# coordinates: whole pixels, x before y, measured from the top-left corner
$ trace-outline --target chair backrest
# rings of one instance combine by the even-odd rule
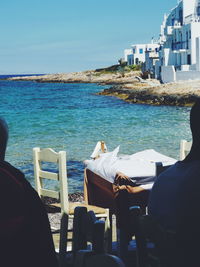
[[[191,149],[192,143],[191,141],[181,140],[180,145],[180,160],[184,160],[186,156],[187,156]]]
[[[134,206],[129,208],[130,214],[130,219],[134,226],[135,232],[135,236],[137,248],[137,267],[141,267],[152,266],[172,266],[170,267],[176,266],[176,232],[168,231],[163,228],[149,215],[142,215],[139,207]]]
[[[40,197],[45,196],[53,198],[60,200],[61,206],[61,212],[64,212],[68,214],[69,209],[68,196],[67,174],[66,159],[66,152],[64,151],[56,152],[50,148],[42,149],[38,147],[34,148],[33,149],[33,153],[34,173],[35,183],[36,189]],[[57,189],[59,190],[53,189],[48,189],[44,187],[43,179],[47,179],[55,181],[58,181],[59,185]],[[57,170],[45,170],[43,167],[44,162],[49,163],[55,163],[57,166]]]
[[[161,162],[156,162],[156,176],[158,176],[164,171],[172,165],[169,165],[163,166],[163,163]]]
[[[73,228],[74,231],[73,234],[74,235],[73,240],[74,257],[74,267],[116,267],[126,267],[123,263],[118,257],[104,253],[105,229],[105,221],[98,219],[93,211],[86,212],[86,208],[82,207],[75,207],[75,214]],[[90,248],[87,246],[91,244]]]
[[[87,239],[85,229],[84,227],[87,215],[87,209],[86,207],[82,207],[78,206],[74,209],[73,228],[73,233],[72,246],[72,250],[75,254],[78,250],[82,250],[87,249]]]
[[[102,253],[104,252],[105,230],[105,221],[103,220],[98,219],[93,211],[86,212],[88,210],[84,207],[76,207],[74,213],[73,228],[73,232],[72,249],[75,253],[80,250],[84,250],[88,249],[88,248],[95,253]]]
[[[121,259],[116,256],[108,254],[98,254],[96,255],[92,255],[88,257],[86,257],[84,266],[87,267],[121,267],[125,267],[125,266]]]
[[[83,208],[78,207],[74,209],[80,219],[78,220],[77,221],[74,217],[74,222],[73,229],[79,228],[79,230],[75,231],[79,234],[75,234],[74,238],[73,239],[73,249],[74,251],[86,249],[88,248],[88,242],[89,244],[90,242],[92,251],[96,253],[102,253],[104,252],[105,230],[105,221],[103,220],[98,219],[93,211],[91,211],[87,212],[85,216],[84,215],[80,216],[81,212],[83,215],[84,211]],[[76,224],[78,223],[79,225]]]

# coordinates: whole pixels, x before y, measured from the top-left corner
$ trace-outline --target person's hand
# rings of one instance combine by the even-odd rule
[[[119,186],[121,185],[113,185],[113,189],[115,196],[116,197],[119,193],[119,191],[124,190],[125,190],[129,193],[132,194],[136,194],[141,192],[145,190],[146,189],[141,188],[143,187],[137,186],[123,185]]]
[[[117,185],[125,183],[128,181],[129,183],[131,180],[131,179],[123,173],[119,172],[117,172],[115,177],[114,184]]]

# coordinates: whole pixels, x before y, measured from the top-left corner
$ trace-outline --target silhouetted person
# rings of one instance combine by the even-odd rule
[[[0,206],[0,266],[5,267],[58,267],[48,218],[45,209],[38,195],[25,178],[22,172],[15,168],[4,160],[8,136],[8,128],[6,122],[2,119],[0,119]]]
[[[148,206],[149,214],[153,216],[162,227],[169,230],[175,231],[176,235],[176,252],[177,258],[176,267],[196,267],[200,266],[200,260],[199,256],[200,246],[200,99],[198,99],[193,107],[192,107],[190,115],[190,125],[192,133],[193,141],[191,150],[187,157],[182,161],[179,161],[162,173],[160,175],[155,182],[151,192]]]

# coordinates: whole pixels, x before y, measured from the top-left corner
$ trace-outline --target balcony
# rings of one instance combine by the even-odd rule
[[[180,23],[177,23],[172,26],[167,26],[165,29],[165,34],[168,35],[172,35],[173,34],[173,30],[176,29],[180,29],[182,27]]]
[[[200,16],[192,14],[190,15],[185,17],[184,23],[187,24],[191,23],[192,22],[200,22]]]
[[[189,42],[187,41],[184,41],[180,42],[172,43],[172,50],[184,50],[182,51],[180,52],[185,52],[186,49],[189,49]]]
[[[149,58],[158,58],[159,57],[159,53],[154,51],[150,51],[152,52],[149,52]]]
[[[167,26],[166,31],[166,35],[172,35],[173,31],[173,26]]]

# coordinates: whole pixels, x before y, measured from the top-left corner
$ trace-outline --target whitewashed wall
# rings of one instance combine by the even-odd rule
[[[184,18],[194,13],[195,3],[196,5],[196,0],[183,0],[183,16]]]
[[[174,66],[162,66],[161,69],[161,79],[163,83],[167,83],[176,81],[176,74]]]
[[[132,45],[133,53],[133,64],[136,64],[137,58],[139,62],[145,62],[145,54],[146,44],[135,44],[137,45]],[[140,55],[140,51],[138,50],[143,49],[143,53],[141,54]]]
[[[192,80],[200,80],[200,71],[177,71],[176,74],[176,79],[177,81]]]
[[[198,38],[196,38],[196,57],[197,55],[196,69],[198,71],[200,71],[200,37]]]
[[[125,49],[124,52],[124,59],[127,63],[128,59],[128,55],[134,54],[133,53],[132,49]]]
[[[191,26],[191,48],[192,64],[196,64],[196,38],[200,37],[200,23],[192,23]]]

